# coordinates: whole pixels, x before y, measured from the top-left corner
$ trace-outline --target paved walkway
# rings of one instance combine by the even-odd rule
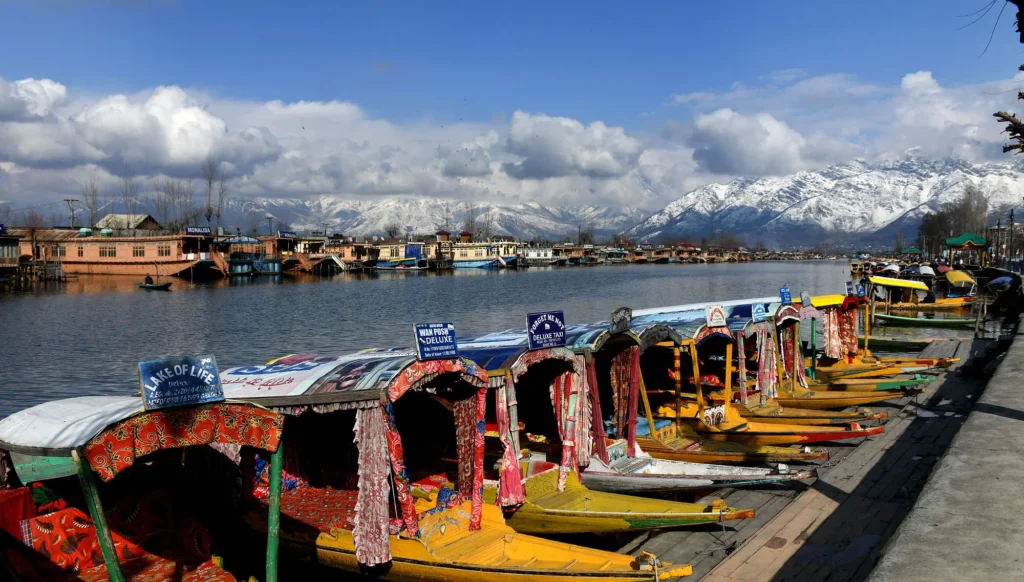
[[[1024,333],[1019,333],[994,375],[909,515],[899,528],[869,580],[873,582],[955,580],[975,581],[1024,580],[1024,490],[1024,388]]]
[[[743,544],[723,559],[725,552],[719,552],[717,557],[678,546],[664,548],[659,554],[660,536],[656,536],[642,546],[669,561],[695,563],[695,578],[716,582],[863,580],[867,578],[881,549],[907,515],[936,464],[965,420],[966,412],[981,390],[981,383],[974,379],[961,377],[952,369],[943,372],[920,402],[901,402],[902,408],[891,409],[884,434],[866,440],[819,471],[819,478],[805,491],[766,514],[740,528],[730,536]],[[965,362],[975,342],[966,341],[959,343],[958,354]],[[738,507],[744,504],[726,497],[730,504]]]

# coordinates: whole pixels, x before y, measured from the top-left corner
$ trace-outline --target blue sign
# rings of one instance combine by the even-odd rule
[[[752,320],[755,322],[762,322],[767,319],[767,315],[766,310],[764,304],[760,303],[755,303],[752,309]]]
[[[866,290],[864,285],[860,284],[859,283],[856,287],[858,297],[862,297],[866,296]]]
[[[203,356],[139,362],[139,371],[142,397],[145,411],[223,401],[224,397],[219,374],[214,356]]]
[[[416,340],[417,356],[421,360],[448,359],[458,357],[458,351],[455,333],[455,327],[453,323],[419,323],[414,325]]]
[[[529,345],[530,350],[558,347],[566,345],[566,339],[564,315],[562,311],[527,313],[527,326]]]
[[[294,232],[290,231],[278,231],[278,237],[284,239],[296,239],[298,235]],[[326,230],[324,234],[326,237]]]
[[[847,281],[846,284],[846,293],[848,296],[854,294],[854,287],[855,285],[853,281]]]
[[[212,234],[210,227],[185,227],[185,234],[190,235],[206,235],[208,236]]]
[[[787,285],[780,288],[779,292],[782,305],[792,305],[792,298],[790,289],[791,288]]]

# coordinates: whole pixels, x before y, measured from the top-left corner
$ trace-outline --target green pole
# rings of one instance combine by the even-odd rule
[[[811,323],[811,378],[816,380],[816,318],[812,318]]]
[[[108,574],[109,580],[113,582],[125,582],[125,578],[122,572],[113,541],[98,492],[92,470],[82,458],[77,450],[72,450],[72,457],[76,465],[78,476],[82,486],[89,512],[94,524]]]
[[[280,507],[282,487],[283,453],[284,444],[282,439],[279,443],[277,451],[272,453],[269,480],[268,529],[266,564],[266,582],[278,582],[278,558],[280,523]]]

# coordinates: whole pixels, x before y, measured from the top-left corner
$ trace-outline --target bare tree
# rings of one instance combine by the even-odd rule
[[[206,183],[208,190],[205,211],[205,216],[208,228],[211,224],[211,220],[214,213],[212,202],[213,185],[217,178],[217,165],[216,160],[212,152],[204,160],[202,168],[203,174],[203,178]]]
[[[402,231],[402,227],[396,222],[391,222],[386,224],[384,228],[386,236],[389,238],[394,238],[398,236]]]
[[[38,231],[46,226],[45,218],[39,213],[34,210],[29,210],[22,218],[22,226],[27,229],[29,238],[31,242],[31,253],[34,259],[39,259],[42,253],[36,252],[39,250],[37,243]]]
[[[12,207],[8,204],[0,204],[0,224],[11,224],[12,211]]]
[[[249,225],[248,234],[254,237],[258,235],[261,223],[261,219],[259,214],[257,213],[255,209],[251,209],[249,217]]]
[[[179,187],[181,191],[181,196],[183,203],[184,213],[184,224],[193,226],[198,225],[200,217],[202,213],[201,209],[195,203],[194,199],[195,189],[195,183],[191,180],[181,180]]]
[[[91,171],[81,190],[82,200],[88,215],[88,227],[94,226],[99,219],[99,213],[102,207],[102,202],[100,194],[100,186],[95,171]]]
[[[904,244],[903,235],[902,231],[897,231],[895,237],[895,251],[898,253],[902,252]]]
[[[216,218],[216,227],[219,231],[221,224],[221,219],[223,212],[225,203],[228,193],[223,173],[220,174],[218,185],[218,196],[215,214]]]
[[[477,218],[478,210],[476,204],[468,201],[463,203],[463,230],[475,234],[477,227]]]
[[[127,222],[134,223],[134,215],[136,211],[138,202],[138,185],[134,171],[125,162],[123,175],[120,178],[120,191],[127,215]],[[128,228],[128,224],[124,224],[124,228]]]
[[[477,227],[476,232],[483,240],[489,240],[491,236],[491,232],[493,227],[493,216],[491,208],[489,205],[485,205],[482,209]]]
[[[453,213],[452,201],[448,200],[443,200],[440,204],[439,214],[437,217],[437,228],[450,232]]]

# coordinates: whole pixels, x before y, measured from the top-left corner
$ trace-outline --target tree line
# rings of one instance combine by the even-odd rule
[[[966,233],[972,233],[984,236],[987,228],[988,200],[976,185],[970,184],[965,189],[963,197],[956,201],[942,203],[936,212],[924,216],[918,230],[917,246],[931,256],[940,255],[944,248],[946,238],[958,237]]]

